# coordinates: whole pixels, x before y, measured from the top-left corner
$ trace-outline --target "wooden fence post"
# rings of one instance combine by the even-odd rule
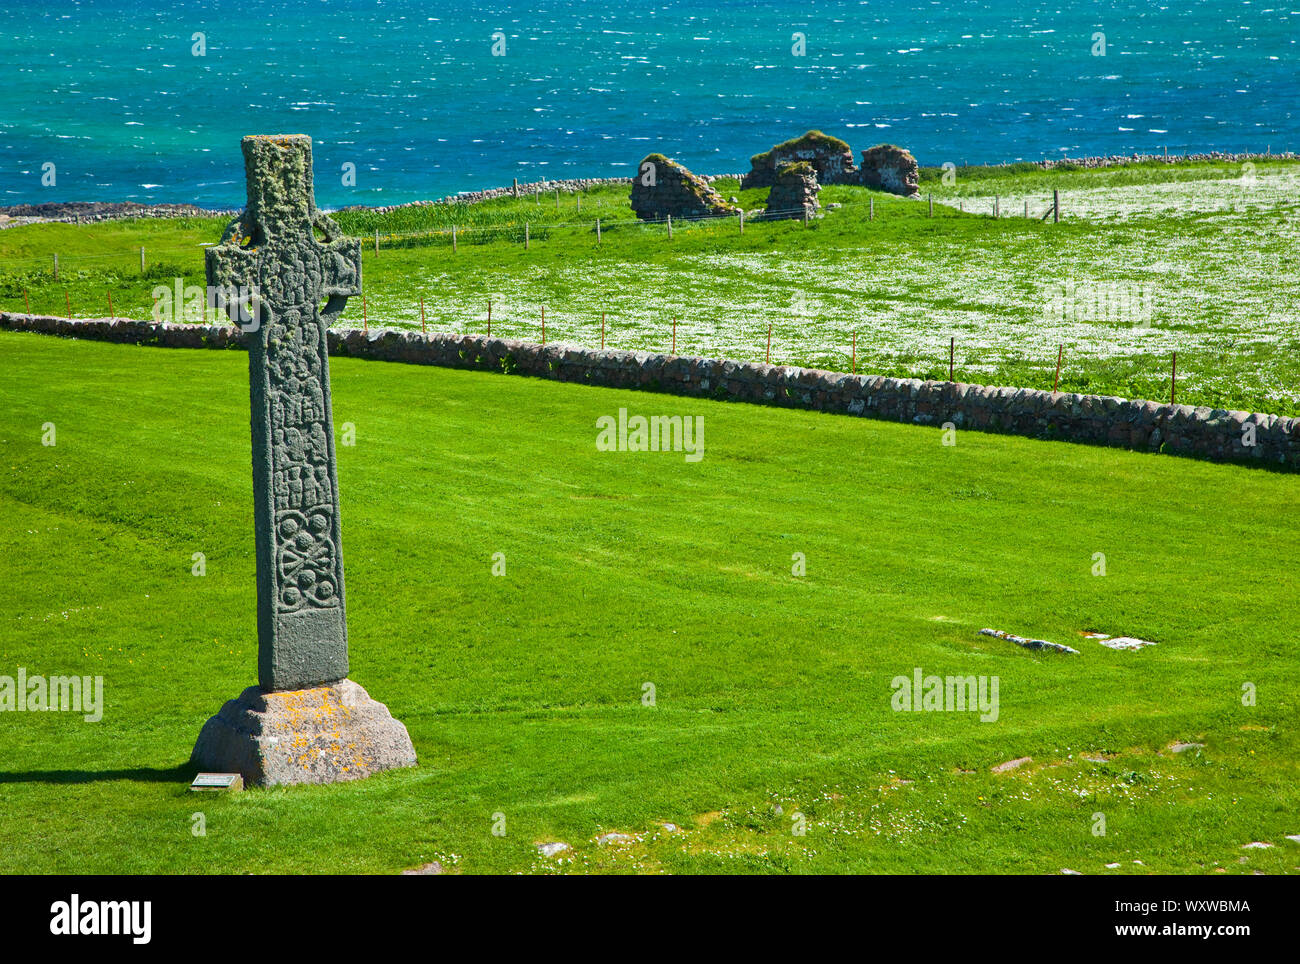
[[[745,213],[743,207],[739,212],[739,233],[743,236],[744,229],[744,225]]]
[[[933,198],[932,194],[928,194],[928,217],[933,217]]]
[[[1059,195],[1059,190],[1054,189],[1053,194],[1053,209],[1054,223],[1059,223],[1060,218]]]
[[[145,271],[146,267],[145,246],[141,246],[139,251],[140,259],[140,269],[142,275]]]
[[[671,215],[667,215],[667,225],[668,239],[672,240],[673,236],[672,227],[672,220]]]
[[[377,227],[374,232],[374,252],[377,256],[379,253],[379,232]]]
[[[598,217],[595,222],[596,229],[597,243],[600,244],[601,242],[601,227],[600,220]]]
[[[874,198],[869,198],[869,221],[874,221]]]
[[[519,196],[519,189],[518,180],[516,176],[513,180],[513,195],[516,200]]]
[[[529,250],[529,240],[530,226],[527,221],[525,224],[525,237],[524,244],[525,250]]]

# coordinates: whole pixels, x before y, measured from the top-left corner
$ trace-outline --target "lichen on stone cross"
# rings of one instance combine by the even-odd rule
[[[302,689],[344,679],[349,673],[340,521],[326,331],[339,317],[349,296],[361,293],[361,241],[342,237],[335,223],[315,209],[309,136],[248,136],[243,139],[248,206],[226,229],[220,244],[206,252],[207,284],[218,292],[244,288],[253,293],[251,319],[243,324],[249,354],[259,645],[259,685],[269,691]]]

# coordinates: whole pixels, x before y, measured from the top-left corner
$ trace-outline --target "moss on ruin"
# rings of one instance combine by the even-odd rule
[[[769,150],[752,156],[751,163],[756,167],[763,166],[769,163],[774,153],[806,149],[821,149],[833,152],[851,152],[850,146],[844,141],[818,130],[810,130],[804,134],[776,145]]]

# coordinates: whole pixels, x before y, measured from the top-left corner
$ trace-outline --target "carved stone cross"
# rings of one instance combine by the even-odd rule
[[[252,322],[245,324],[249,353],[258,601],[259,681],[266,690],[292,690],[346,678],[348,661],[343,571],[326,331],[341,313],[349,296],[361,293],[361,242],[341,237],[332,220],[314,209],[310,139],[302,135],[289,137],[256,136],[243,138],[248,204],[242,215],[228,226],[220,246],[207,250],[207,284],[218,291],[244,288],[254,291]]]
[[[415,754],[404,726],[347,677],[349,667],[339,506],[326,331],[361,287],[361,242],[342,237],[333,221],[315,209],[309,136],[247,136],[242,141],[247,187],[247,207],[227,228],[219,245],[205,252],[209,292],[251,291],[251,313],[242,313],[249,357],[260,684],[225,705],[202,731],[192,759],[205,769],[241,773],[249,784],[319,782],[352,779],[389,767],[415,765]]]

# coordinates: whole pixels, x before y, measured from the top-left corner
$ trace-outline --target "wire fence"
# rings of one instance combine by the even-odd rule
[[[854,372],[859,368],[858,318],[835,319],[833,336],[848,342],[809,344],[805,331],[811,319],[786,311],[773,311],[769,320],[750,312],[742,319],[699,310],[655,321],[603,311],[549,313],[541,304],[522,313],[489,302],[484,313],[454,321],[441,312],[432,320],[422,295],[404,291],[400,297],[383,297],[383,326],[502,337],[544,343],[566,342],[589,348],[621,347],[625,349],[754,359],[760,350],[765,361]],[[702,216],[653,219],[628,218],[534,221],[525,219],[482,225],[443,225],[406,231],[376,232],[364,239],[363,252],[368,258],[382,257],[383,250],[441,243],[456,251],[461,243],[482,243],[506,239],[526,246],[547,240],[551,231],[579,231],[593,235],[598,244],[604,232],[634,230],[672,239],[674,226],[727,228],[730,223],[742,234],[747,224],[794,220],[810,227],[817,222],[806,208],[796,207],[754,215]],[[101,254],[4,259],[0,269],[8,271],[25,266],[47,269],[56,284],[79,265],[120,266],[122,282],[134,280],[180,283],[185,276],[202,275],[203,263],[196,256],[212,244],[148,246]],[[1060,221],[1064,214],[1059,191],[1049,198],[1023,199],[1017,211],[1007,212],[1000,196],[939,199],[937,217],[972,216]],[[134,317],[140,320],[141,306],[135,305],[119,316],[110,287],[88,313],[81,287],[76,304],[65,286],[61,305],[50,311],[51,292],[42,291],[46,313],[77,317]],[[146,310],[150,319],[197,323],[226,323],[206,297],[197,306],[184,297],[161,318],[156,304]],[[824,211],[827,217],[885,218],[898,197],[878,206],[874,197],[858,202],[830,202]],[[941,365],[950,382],[959,374],[988,369],[967,356],[957,366],[957,340],[953,337],[945,360],[929,350],[929,371]],[[31,299],[25,287],[20,292],[0,274],[0,297],[31,314]],[[363,293],[347,327],[370,328],[375,304]],[[1054,360],[1042,360],[1047,371],[1054,371],[1052,389],[1059,387],[1067,349],[1061,344]],[[1170,354],[1169,389],[1171,402],[1177,394],[1177,351]],[[936,218],[936,199],[930,194],[918,204],[921,217]],[[737,327],[749,329],[748,337],[736,339]],[[724,329],[731,333],[727,338],[716,337]],[[917,207],[904,216],[916,218]],[[394,308],[409,299],[410,306]]]
[[[877,219],[877,205],[874,198],[863,201],[830,202],[816,209],[798,207],[763,209],[760,213],[716,214],[651,218],[593,218],[578,220],[557,220],[516,218],[499,222],[439,225],[403,231],[374,231],[362,238],[364,253],[379,255],[383,249],[419,246],[418,242],[441,242],[454,248],[463,243],[479,245],[501,240],[527,246],[547,240],[551,230],[581,231],[593,235],[599,243],[605,231],[657,232],[672,238],[674,227],[708,225],[721,227],[734,223],[741,234],[747,225],[799,221],[810,226],[837,212],[844,216],[865,210],[869,222]],[[60,280],[60,274],[84,264],[101,266],[117,262],[125,267],[138,263],[140,275],[171,258],[192,259],[216,241],[192,245],[139,246],[100,254],[58,254],[4,258],[0,263],[2,270],[49,268],[54,280]],[[936,200],[942,217],[944,207],[951,213],[1003,217],[997,195],[990,199],[935,199],[931,194],[925,199],[928,217],[935,217]],[[1024,217],[1031,219],[1060,218],[1059,198],[1024,205]],[[881,204],[879,213],[883,216],[887,206]],[[890,204],[901,199],[890,196]]]

